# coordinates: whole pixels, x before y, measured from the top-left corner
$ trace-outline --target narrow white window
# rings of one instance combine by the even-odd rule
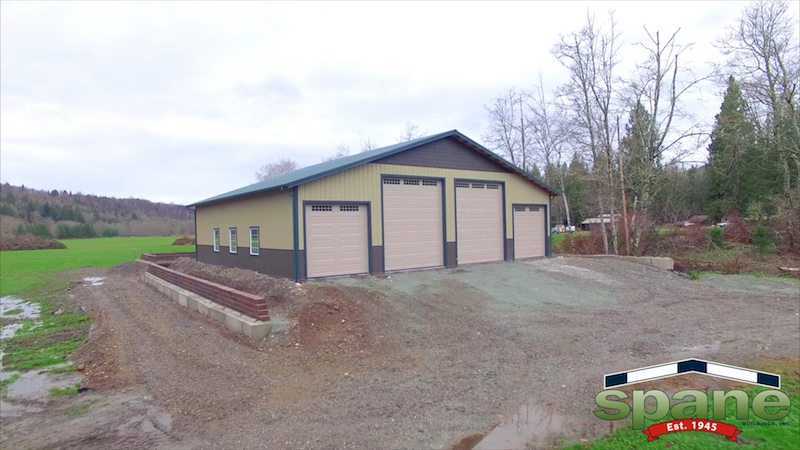
[[[213,228],[212,233],[212,247],[214,252],[219,252],[220,248],[220,232],[219,228]]]
[[[257,225],[249,228],[250,238],[250,255],[260,255],[260,229]]]
[[[238,233],[236,227],[229,227],[229,253],[236,254],[238,250]]]

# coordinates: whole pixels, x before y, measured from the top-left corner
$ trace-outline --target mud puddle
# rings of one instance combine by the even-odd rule
[[[8,386],[6,395],[8,401],[12,402],[16,401],[23,402],[46,402],[52,391],[56,389],[62,389],[72,387],[78,385],[81,381],[81,377],[76,374],[62,374],[54,375],[44,370],[42,371],[31,371],[20,373],[14,382]],[[4,412],[0,412],[0,417],[2,416]]]
[[[0,418],[16,417],[26,413],[40,411],[53,391],[76,386],[80,383],[81,377],[76,374],[51,374],[46,370],[21,372],[4,370],[2,363],[4,352],[0,349],[0,380],[8,382],[0,410]],[[6,324],[0,330],[0,340],[8,340],[14,337],[24,325],[24,321],[33,321],[33,327],[38,326],[41,309],[39,305],[17,297],[6,296],[0,298],[0,316]]]
[[[41,313],[40,306],[34,303],[28,302],[23,299],[12,296],[4,296],[0,298],[0,318],[4,324],[0,329],[0,341],[13,338],[22,327],[24,320],[35,320],[39,318]],[[8,378],[8,374],[3,371],[2,363],[4,352],[0,349],[0,379],[4,379]],[[33,326],[38,325],[35,321]]]
[[[559,446],[566,441],[579,441],[586,442],[590,438],[596,437],[608,431],[608,425],[603,426],[596,421],[563,415],[552,408],[536,405],[537,401],[532,399],[520,407],[516,413],[504,419],[471,448],[478,450],[501,450],[551,448],[555,446]]]
[[[85,277],[84,279],[83,277],[84,284],[87,286],[102,286],[104,283],[105,277]]]
[[[4,296],[0,298],[0,318],[21,320],[38,318],[40,314],[40,305],[28,302],[20,298],[12,296]]]

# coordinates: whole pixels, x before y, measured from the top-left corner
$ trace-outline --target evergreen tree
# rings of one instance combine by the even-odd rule
[[[759,160],[759,151],[756,145],[756,137],[753,125],[746,116],[747,106],[738,83],[731,75],[728,80],[728,86],[721,106],[720,113],[716,116],[708,151],[709,202],[707,212],[718,219],[730,210],[746,211],[748,204],[763,187],[755,185],[759,174],[758,166],[763,162]]]
[[[591,214],[587,209],[588,199],[587,185],[589,176],[589,170],[588,166],[579,153],[575,152],[566,172],[565,181],[565,190],[570,207],[570,213],[572,217],[572,223],[577,225]]]
[[[631,111],[625,130],[625,135],[622,140],[621,147],[621,157],[625,168],[626,186],[629,190],[631,199],[641,198],[646,193],[656,191],[648,188],[656,183],[658,178],[662,175],[661,161],[654,155],[650,154],[649,150],[652,146],[648,144],[654,140],[651,134],[653,130],[651,123],[652,119],[650,115],[642,104],[638,102]]]

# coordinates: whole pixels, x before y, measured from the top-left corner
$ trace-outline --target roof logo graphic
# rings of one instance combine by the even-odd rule
[[[677,376],[690,373],[694,373],[757,385],[780,389],[780,379],[779,375],[697,359],[687,359],[673,362],[605,375],[604,380],[605,389],[613,388]]]

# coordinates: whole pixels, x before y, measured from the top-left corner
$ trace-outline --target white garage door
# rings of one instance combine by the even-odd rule
[[[459,264],[495,261],[503,260],[503,204],[502,185],[495,183],[463,182],[456,182],[457,238],[457,258]]]
[[[385,270],[398,270],[416,268],[434,267],[443,265],[443,239],[442,194],[441,183],[437,180],[409,178],[383,178],[383,211]]]
[[[545,233],[546,227],[545,208],[542,206],[514,206],[514,259],[545,256]]]
[[[305,217],[306,237],[307,277],[318,277],[365,273],[369,272],[368,261],[367,209],[365,205],[347,205],[314,204],[306,206]]]

